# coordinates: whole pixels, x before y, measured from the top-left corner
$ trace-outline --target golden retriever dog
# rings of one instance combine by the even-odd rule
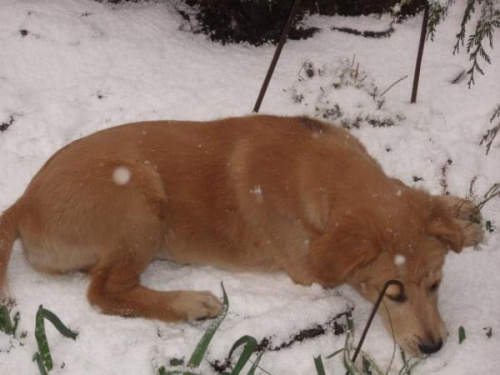
[[[352,284],[364,297],[373,302],[388,279],[399,279],[404,285],[404,293],[396,286],[389,287],[380,312],[385,325],[404,349],[414,354],[427,354],[439,350],[445,338],[445,327],[437,308],[437,294],[447,250],[460,252],[463,247],[476,244],[481,238],[481,228],[465,219],[476,210],[472,203],[452,196],[433,196],[405,185],[401,181],[387,176],[358,140],[343,129],[304,117],[249,116],[202,123],[169,121],[144,122],[114,127],[75,141],[52,156],[33,179],[20,199],[0,216],[0,285],[6,297],[6,270],[14,240],[20,237],[27,260],[38,270],[50,273],[87,271],[91,278],[87,300],[106,314],[142,317],[170,322],[215,317],[221,309],[221,301],[208,291],[155,291],[140,285],[140,275],[153,259],[164,259],[186,264],[207,264],[226,268],[269,272],[284,271],[297,283],[307,285],[316,283],[329,288],[344,283]]]

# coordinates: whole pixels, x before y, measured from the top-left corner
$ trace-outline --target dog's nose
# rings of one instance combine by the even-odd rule
[[[432,354],[440,350],[443,344],[443,342],[441,339],[436,343],[432,343],[431,345],[421,344],[418,345],[420,351],[424,354]]]

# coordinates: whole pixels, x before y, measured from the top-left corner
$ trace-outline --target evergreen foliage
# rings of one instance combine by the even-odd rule
[[[500,131],[500,122],[499,120],[497,124],[496,124],[486,132],[479,144],[479,145],[483,145],[484,144],[486,148],[486,154],[487,156],[493,143],[496,137]],[[495,109],[494,108],[493,114],[490,119],[490,123],[494,123],[495,119],[496,119],[500,120],[500,104],[498,104]]]
[[[465,46],[467,52],[472,63],[470,67],[467,71],[469,77],[468,86],[475,84],[474,73],[485,74],[479,63],[481,59],[491,65],[491,59],[484,44],[488,44],[491,50],[493,47],[493,34],[495,29],[500,27],[500,3],[496,0],[468,0],[462,18],[460,29],[456,36],[457,38],[453,51],[454,54],[460,52],[460,48]],[[428,26],[428,37],[433,40],[437,26],[446,16],[449,8],[456,0],[430,0],[430,6]],[[466,37],[467,31],[467,27],[475,14],[478,11],[473,31]]]
[[[191,23],[194,21],[198,24],[191,30],[205,33],[212,39],[223,43],[246,42],[255,45],[271,42],[275,44],[278,40],[290,10],[293,0],[180,0],[179,3],[184,3],[187,7],[178,7],[179,12]],[[303,39],[311,36],[318,30],[312,27],[304,27],[300,22],[306,14],[336,15],[351,16],[373,14],[380,14],[392,11],[396,5],[398,9],[398,19],[415,14],[421,7],[425,0],[402,1],[398,0],[302,0],[289,35],[289,39]],[[120,0],[107,0],[111,1],[122,1]]]

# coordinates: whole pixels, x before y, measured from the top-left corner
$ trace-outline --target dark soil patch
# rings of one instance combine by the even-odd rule
[[[0,132],[5,132],[15,121],[15,120],[14,116],[11,115],[8,121],[4,122],[0,124]]]
[[[388,30],[380,31],[360,31],[355,29],[344,27],[333,27],[330,29],[337,31],[358,36],[360,36],[368,38],[374,38],[378,39],[382,38],[386,38],[390,37],[395,30],[392,26],[387,29]]]
[[[346,324],[344,323],[342,318],[347,315],[348,311],[335,316],[323,324],[319,324],[313,327],[302,330],[294,334],[292,334],[290,339],[276,344],[271,337],[265,337],[259,344],[256,349],[257,352],[266,351],[279,351],[290,347],[297,343],[309,340],[331,332],[336,336],[343,335],[346,331]],[[216,360],[210,364],[215,371],[221,373],[228,370],[232,365],[230,360],[227,359],[223,361]]]

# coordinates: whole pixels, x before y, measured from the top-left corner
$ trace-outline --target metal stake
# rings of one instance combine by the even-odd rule
[[[400,288],[400,293],[403,294],[405,289],[403,283],[397,280],[388,280],[384,285],[384,286],[378,297],[378,298],[373,308],[367,323],[364,329],[357,347],[352,359],[353,364],[355,362],[360,351],[369,329],[376,313],[389,286],[394,285],[398,285]]]
[[[420,71],[423,54],[425,42],[427,31],[427,26],[429,15],[429,5],[428,1],[425,1],[423,18],[419,46],[418,50],[416,63],[413,83],[411,99],[411,103],[415,103],[417,98],[417,94],[419,81]]]
[[[289,16],[283,29],[276,49],[272,60],[263,83],[258,97],[253,110],[254,113],[258,113],[269,83],[272,76],[282,50],[287,38],[293,21],[300,5],[301,0],[295,0],[290,10]]]

